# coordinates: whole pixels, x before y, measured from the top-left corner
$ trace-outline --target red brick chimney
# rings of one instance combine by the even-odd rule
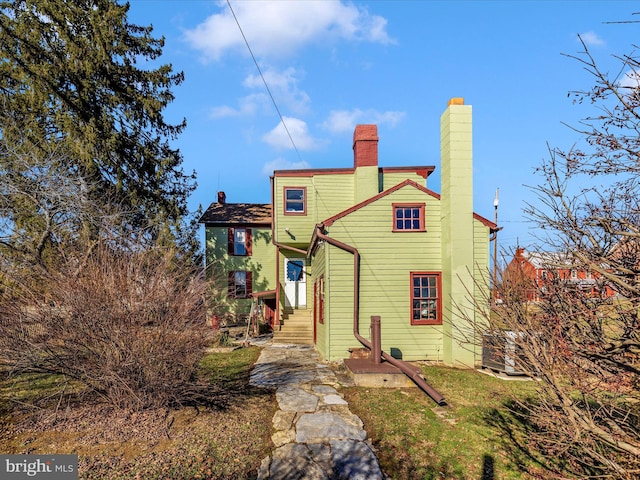
[[[378,142],[377,125],[357,125],[354,132],[353,139],[354,161],[354,169],[363,166],[378,166]]]
[[[219,191],[218,194],[218,203],[221,204],[225,204],[226,200],[226,195],[224,191]]]

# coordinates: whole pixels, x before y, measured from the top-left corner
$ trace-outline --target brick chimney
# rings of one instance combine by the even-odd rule
[[[353,139],[354,161],[354,169],[363,166],[378,166],[378,142],[377,125],[357,125],[354,132]]]
[[[218,197],[218,203],[221,204],[225,204],[226,200],[226,195],[224,191],[220,191],[217,193]]]
[[[378,164],[378,139],[377,126],[372,124],[366,125],[357,125],[354,131],[353,141],[355,180],[354,190],[355,202],[358,203],[379,193]]]

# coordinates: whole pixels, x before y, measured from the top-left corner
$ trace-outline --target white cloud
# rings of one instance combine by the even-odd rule
[[[284,159],[280,157],[271,161],[266,163],[263,167],[262,172],[265,175],[272,175],[274,170],[286,170],[309,169],[310,165],[305,161],[294,162]]]
[[[298,88],[299,72],[291,67],[279,72],[272,68],[263,69],[265,80],[280,109],[284,108],[288,111],[298,114],[306,113],[309,109],[310,99],[309,95]],[[247,88],[259,91],[239,99],[237,108],[225,105],[214,107],[211,111],[211,118],[222,118],[246,116],[254,115],[259,110],[273,114],[274,108],[259,74],[247,76],[242,84]]]
[[[640,89],[640,71],[630,69],[632,70],[627,71],[619,82],[619,86],[623,88],[636,90]]]
[[[270,88],[276,88],[280,90],[288,90],[293,85],[297,84],[298,79],[296,77],[297,71],[292,66],[281,72],[279,72],[271,68],[263,69],[263,74],[265,81],[269,84]],[[250,88],[263,88],[264,84],[259,74],[254,74],[246,77],[243,83],[244,86]]]
[[[212,118],[222,118],[240,116],[242,113],[240,109],[235,109],[231,107],[227,106],[218,106],[220,107],[215,107],[211,109],[210,116]]]
[[[323,128],[333,133],[337,133],[352,132],[357,124],[365,124],[388,125],[393,127],[399,123],[405,116],[404,112],[391,111],[381,112],[371,109],[364,111],[357,108],[352,110],[341,110],[331,111],[327,120],[321,124]]]
[[[210,114],[211,118],[222,118],[246,116],[252,116],[259,108],[264,107],[267,103],[267,94],[253,94],[244,97],[239,100],[239,106],[235,108],[225,105],[212,108]]]
[[[266,58],[287,56],[310,43],[325,43],[332,40],[362,41],[385,44],[396,43],[386,32],[387,20],[381,16],[369,14],[366,8],[336,0],[276,1],[232,2],[232,7],[254,54],[260,57]],[[200,51],[206,60],[217,60],[230,51],[249,55],[245,43],[232,14],[225,2],[221,1],[217,3],[221,10],[219,13],[212,15],[193,29],[184,31],[185,37],[192,47]]]
[[[270,67],[262,71],[265,80],[279,107],[285,106],[290,110],[296,113],[303,113],[307,111],[310,103],[309,95],[305,92],[298,89],[298,84],[301,73],[294,68],[290,67],[282,71],[278,71]],[[265,90],[264,83],[260,75],[256,73],[245,78],[243,85],[248,88]]]
[[[599,37],[596,33],[592,31],[588,31],[580,35],[581,38],[587,46],[598,46],[603,45],[605,44],[604,40]]]
[[[282,149],[294,149],[289,134],[293,140],[298,151],[311,150],[318,147],[318,142],[309,134],[306,122],[297,118],[287,117],[283,117],[287,128],[281,122],[273,129],[262,137],[265,142],[275,148]]]

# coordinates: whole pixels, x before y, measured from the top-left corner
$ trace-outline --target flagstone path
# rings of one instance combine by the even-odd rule
[[[250,383],[256,386],[275,389],[279,410],[274,414],[272,440],[276,448],[262,463],[258,473],[258,479],[289,480],[374,480],[384,478],[360,418],[350,412],[348,405],[336,389],[339,383],[335,373],[325,364],[321,362],[318,354],[313,346],[272,344],[265,346],[251,374]]]

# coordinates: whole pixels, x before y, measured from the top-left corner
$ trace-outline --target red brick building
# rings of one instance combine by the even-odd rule
[[[522,248],[517,248],[513,258],[506,268],[504,278],[513,282],[517,281],[524,284],[524,293],[528,301],[539,301],[541,296],[554,279],[568,282],[588,296],[607,298],[616,294],[609,286],[604,286],[597,280],[601,277],[597,272],[585,269],[581,266],[575,266],[569,256],[560,253],[544,252],[529,252]]]

